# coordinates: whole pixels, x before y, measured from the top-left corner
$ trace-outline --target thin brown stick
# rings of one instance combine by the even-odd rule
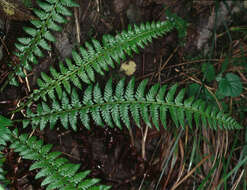
[[[169,56],[165,62],[162,66],[160,70],[159,69],[159,73],[163,70],[171,59],[174,55],[178,49],[178,48],[177,46]],[[158,74],[157,72],[156,76],[156,78]]]
[[[243,175],[245,171],[244,169],[243,169],[239,176],[237,180],[233,186],[231,190],[236,190],[237,187],[239,183],[240,182]]]
[[[143,160],[146,160],[145,147],[146,141],[148,130],[148,126],[146,126],[144,134],[142,140],[142,156]]]
[[[173,190],[174,190],[180,185],[188,178],[195,172],[197,168],[201,166],[204,162],[210,158],[210,155],[208,155],[204,157],[191,171],[181,180],[177,183],[173,185],[174,186],[170,189]]]
[[[74,8],[74,15],[75,19],[76,33],[77,42],[80,43],[80,28],[78,16],[79,15],[78,8]]]

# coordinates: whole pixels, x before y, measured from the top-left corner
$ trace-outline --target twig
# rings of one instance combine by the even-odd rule
[[[131,146],[135,147],[134,146],[134,138],[133,133],[131,128],[128,130],[129,132],[131,142]]]
[[[4,41],[5,36],[4,38],[0,38],[0,40],[8,55],[10,55],[10,53]]]
[[[159,71],[156,75],[156,78],[158,74],[159,76],[161,72],[165,67],[174,55],[178,48],[177,46],[169,56],[168,58],[162,66]]]
[[[83,22],[86,16],[90,6],[91,6],[91,1],[89,1],[88,5],[85,11],[84,12],[84,13],[82,17],[81,22]]]
[[[173,186],[171,190],[174,190],[180,185],[188,178],[197,170],[197,168],[201,166],[206,160],[210,158],[210,155],[208,155],[202,159],[188,174],[181,180]]]
[[[30,92],[31,91],[28,78],[27,75],[26,69],[23,69],[23,71],[25,75],[25,79],[27,86],[28,92]]]
[[[99,0],[96,0],[97,10],[97,12],[100,12],[100,4]]]
[[[77,41],[80,45],[80,28],[78,16],[78,8],[74,8],[74,15],[75,19],[76,33]]]
[[[145,149],[146,140],[148,131],[148,126],[146,126],[144,134],[142,140],[142,156],[143,160],[146,160]]]

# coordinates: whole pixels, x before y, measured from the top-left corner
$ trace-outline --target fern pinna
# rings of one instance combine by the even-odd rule
[[[19,43],[15,44],[18,51],[16,54],[19,57],[20,63],[14,67],[12,72],[8,77],[8,79],[2,87],[1,90],[7,85],[9,80],[12,85],[17,85],[18,83],[15,77],[16,74],[21,77],[25,76],[23,69],[30,71],[32,68],[30,63],[38,64],[37,57],[43,57],[43,51],[50,51],[51,49],[50,42],[55,42],[55,38],[52,33],[52,31],[61,31],[62,28],[59,25],[67,22],[65,16],[72,16],[72,14],[67,7],[72,7],[79,6],[72,0],[44,0],[42,1],[36,1],[40,9],[35,9],[33,10],[38,19],[36,19],[31,21],[34,27],[25,27],[22,29],[30,36],[26,37],[18,38]]]
[[[154,39],[170,31],[174,28],[179,27],[180,33],[185,33],[186,24],[182,19],[173,14],[169,14],[169,20],[162,22],[155,22],[143,24],[139,26],[134,25],[134,27],[129,26],[128,31],[123,31],[115,36],[107,35],[103,36],[102,44],[93,38],[91,43],[86,42],[85,47],[80,47],[78,51],[73,50],[72,55],[73,61],[66,59],[65,64],[61,63],[59,65],[59,71],[53,68],[50,69],[51,77],[44,73],[41,74],[41,79],[38,79],[38,83],[39,89],[34,91],[29,97],[29,99],[25,105],[26,105],[42,97],[45,101],[47,93],[50,98],[55,98],[54,90],[58,97],[62,98],[62,85],[70,95],[71,91],[71,83],[73,83],[76,87],[81,88],[83,82],[88,84],[95,81],[95,72],[104,75],[104,71],[108,71],[109,67],[114,68],[114,62],[118,63],[126,58],[125,54],[130,55],[134,52],[138,53],[138,46],[142,48]],[[20,109],[24,107],[23,104]]]
[[[192,97],[184,100],[185,89],[180,90],[176,95],[177,85],[172,86],[166,94],[166,85],[162,86],[155,84],[147,91],[146,87],[147,83],[147,80],[143,80],[135,90],[135,85],[134,78],[132,78],[125,88],[124,78],[117,84],[114,90],[112,86],[112,80],[110,79],[105,86],[103,95],[98,84],[89,86],[84,92],[82,98],[80,99],[75,89],[72,90],[72,94],[68,96],[66,92],[63,93],[61,101],[55,98],[51,100],[52,102],[50,106],[45,102],[38,105],[36,114],[29,109],[27,109],[27,116],[23,123],[25,128],[30,122],[33,127],[38,125],[42,131],[48,122],[52,128],[59,119],[64,127],[68,128],[69,124],[75,131],[77,128],[77,116],[79,116],[81,122],[86,128],[90,129],[90,115],[97,125],[103,126],[104,122],[111,127],[117,126],[121,129],[123,124],[129,128],[131,127],[131,116],[138,127],[141,119],[151,128],[152,124],[158,129],[160,128],[160,122],[166,128],[167,113],[169,113],[173,122],[178,127],[180,126],[185,127],[187,121],[189,126],[192,127],[194,122],[196,126],[209,126],[214,129],[222,128],[227,129],[240,129],[241,127],[234,119],[227,115],[210,106],[208,106],[201,100],[196,100]]]
[[[42,140],[38,140],[34,135],[30,139],[27,134],[18,135],[18,131],[14,130],[13,134],[12,143],[10,147],[14,149],[14,151],[20,153],[21,157],[25,159],[34,160],[35,162],[30,166],[30,170],[39,169],[41,170],[36,174],[35,179],[44,178],[41,184],[41,186],[47,185],[46,190],[58,189],[63,190],[106,190],[110,189],[110,186],[101,185],[97,185],[100,180],[95,178],[90,178],[86,179],[90,171],[87,170],[82,172],[78,172],[80,165],[78,164],[71,164],[67,159],[60,157],[61,153],[59,152],[50,152],[52,145],[48,144],[49,145],[44,145]]]

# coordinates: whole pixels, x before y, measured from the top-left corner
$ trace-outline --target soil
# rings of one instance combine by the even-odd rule
[[[29,94],[27,85],[31,90],[37,87],[35,83],[41,72],[47,72],[50,66],[56,66],[58,62],[71,55],[71,50],[76,46],[94,38],[100,40],[104,34],[113,34],[127,28],[128,24],[137,24],[148,21],[166,20],[165,10],[169,8],[171,12],[175,13],[189,22],[188,32],[184,46],[180,46],[177,32],[173,31],[163,37],[156,40],[138,54],[128,59],[136,62],[136,70],[134,74],[138,81],[148,77],[152,79],[150,84],[158,82],[171,84],[186,80],[186,74],[195,71],[187,66],[175,66],[181,63],[189,56],[193,57],[200,51],[195,42],[199,38],[198,25],[203,25],[205,18],[209,17],[214,6],[212,2],[197,4],[192,1],[181,0],[177,1],[169,0],[100,0],[96,1],[84,0],[79,2],[80,7],[72,10],[75,15],[67,20],[71,21],[63,27],[63,33],[55,33],[57,40],[51,52],[46,54],[44,58],[39,60],[39,64],[34,66],[27,81],[18,81],[22,84],[18,87],[7,86],[0,96],[0,114],[8,116],[9,111],[14,110],[19,102]],[[134,125],[131,133],[126,129],[112,129],[106,126],[101,128],[92,123],[92,130],[81,129],[77,132],[62,129],[56,130],[47,129],[43,131],[36,130],[34,134],[48,143],[54,145],[52,150],[62,152],[64,157],[68,158],[71,162],[81,164],[81,170],[91,170],[90,177],[101,178],[103,184],[111,185],[113,190],[138,190],[144,179],[147,183],[142,185],[142,189],[153,189],[161,172],[163,161],[162,157],[166,155],[166,150],[169,146],[169,141],[173,141],[166,130],[158,131],[154,129],[149,129],[145,145],[145,155],[143,155],[142,141],[145,128],[137,129]],[[6,35],[4,39],[3,57],[0,63],[0,86],[5,81],[10,69],[7,64],[18,64],[18,60],[14,54],[16,50],[14,44],[17,38],[25,35],[21,28],[30,25],[28,21],[17,15],[15,19],[1,11],[0,18],[4,24],[3,31]],[[6,149],[7,159],[6,169],[8,170],[7,178],[11,181],[11,189],[21,190],[46,189],[40,186],[41,180],[34,180],[37,171],[30,172],[29,168],[32,162],[21,159],[12,150]],[[106,74],[105,80],[112,76],[119,78],[126,75],[117,68]],[[31,18],[35,17],[29,9],[25,7],[23,11]],[[174,172],[170,177],[169,182],[174,181],[179,173]],[[188,180],[188,189],[192,182]],[[34,0],[32,7],[37,7]],[[32,132],[25,129],[23,132]],[[16,114],[17,118],[22,116]],[[160,70],[164,64],[164,69]],[[168,189],[169,184],[165,184]]]

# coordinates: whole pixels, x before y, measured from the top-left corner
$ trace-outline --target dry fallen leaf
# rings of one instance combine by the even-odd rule
[[[121,65],[120,70],[121,71],[122,71],[128,76],[129,76],[133,75],[136,70],[136,63],[133,61],[127,61],[129,62],[125,62]]]

